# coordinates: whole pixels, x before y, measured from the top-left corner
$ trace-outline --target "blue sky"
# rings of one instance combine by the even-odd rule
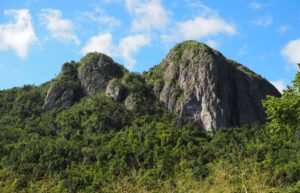
[[[297,70],[296,63],[300,62],[300,1],[296,0],[283,1],[221,0],[181,0],[175,1],[167,0],[67,0],[0,0],[0,90],[26,84],[33,84],[37,85],[52,79],[58,74],[63,63],[72,60],[78,61],[86,53],[92,51],[100,51],[112,56],[114,60],[124,65],[132,71],[142,72],[159,63],[173,46],[180,41],[192,39],[206,43],[221,52],[227,57],[238,61],[269,80],[281,90],[292,81]]]

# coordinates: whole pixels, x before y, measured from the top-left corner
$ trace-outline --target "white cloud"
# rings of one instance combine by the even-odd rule
[[[6,15],[11,16],[14,18],[14,22],[9,23],[0,25],[0,51],[4,51],[10,49],[12,49],[16,51],[20,58],[26,58],[30,47],[37,39],[32,23],[31,14],[30,16],[29,10],[25,9],[21,9],[19,10],[5,10],[4,13]]]
[[[100,34],[91,38],[90,39],[82,49],[82,51],[81,49],[82,54],[87,54],[87,53],[96,51],[104,53],[108,55],[113,56],[115,55],[115,48],[112,41],[112,35],[109,33],[103,33],[105,34]]]
[[[268,15],[266,16],[258,17],[250,22],[252,23],[252,24],[260,26],[268,26],[272,24],[273,20],[274,19],[270,16]]]
[[[233,35],[237,33],[236,29],[234,25],[226,21],[218,15],[218,12],[205,5],[201,1],[193,0],[185,0],[185,4],[188,8],[192,8],[190,12],[195,12],[196,15],[193,18],[177,22],[173,24],[173,27],[170,27],[168,31],[161,35],[161,39],[165,42],[178,42],[178,41],[195,39],[197,40],[205,38],[212,36],[221,35],[219,34]],[[206,43],[213,43],[216,48],[216,42],[211,41]]]
[[[179,41],[184,40],[199,39],[210,36],[222,34],[233,35],[237,33],[235,27],[231,24],[228,23],[221,18],[217,16],[207,18],[205,17],[197,17],[194,19],[181,22],[177,23],[174,28],[170,35],[163,35],[162,38],[165,41]]]
[[[100,34],[91,38],[87,43],[82,49],[82,54],[87,54],[85,53],[96,51],[104,53],[110,56],[114,56],[123,58],[125,62],[125,64],[131,71],[136,64],[136,60],[135,60],[133,55],[137,53],[141,48],[149,44],[150,43],[150,39],[144,35],[139,34],[135,35],[128,36],[120,40],[119,44],[118,45],[114,45],[112,39],[112,35],[109,33],[103,33],[105,34]]]
[[[300,63],[300,39],[296,39],[289,42],[285,45],[281,51],[281,55],[286,58],[289,62],[295,64]]]
[[[107,26],[112,29],[115,28],[120,27],[121,25],[121,21],[116,18],[112,16],[107,15],[105,11],[99,8],[96,8],[94,12],[85,12],[81,13],[81,18],[90,20],[91,21],[98,23],[98,24]]]
[[[288,27],[290,26],[284,25],[280,26],[275,30],[279,33],[287,33],[285,32],[289,31],[290,28]]]
[[[45,25],[47,29],[51,34],[52,38],[53,38],[60,41],[68,42],[72,42],[79,46],[80,42],[73,30],[73,25],[72,21],[67,19],[63,19],[61,11],[54,9],[42,9],[39,15],[40,22],[44,25]]]
[[[147,32],[154,29],[156,30],[160,30],[164,28],[167,24],[169,20],[168,15],[168,13],[164,8],[160,0],[151,0],[147,1],[143,0],[126,0],[126,5],[128,10],[132,15],[134,17],[132,23],[132,30],[135,31],[147,31]]]
[[[213,40],[208,40],[206,43],[207,45],[215,49],[217,49],[219,45],[219,43],[217,41]]]
[[[278,80],[276,81],[271,81],[271,82],[278,90],[279,92],[280,90],[281,94],[286,87],[286,85],[284,81],[282,80]]]
[[[150,42],[150,41],[146,36],[138,34],[139,35],[132,35],[124,38],[120,41],[119,46],[119,51],[122,57],[124,58],[126,66],[128,66],[129,69],[133,69],[134,65],[136,64],[136,60],[133,58],[133,54],[137,53],[141,48],[149,44]]]

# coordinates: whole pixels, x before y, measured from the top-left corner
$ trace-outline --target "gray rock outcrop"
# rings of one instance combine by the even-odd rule
[[[122,84],[121,84],[119,79],[112,79],[108,84],[105,91],[106,96],[108,96],[112,98],[113,98],[113,100],[117,102],[121,102],[124,97],[125,89]]]
[[[43,107],[44,110],[49,110],[56,107],[70,107],[81,95],[81,88],[80,83],[77,76],[77,64],[75,63],[65,63],[62,67],[61,71],[57,78],[53,81],[48,91]]]
[[[93,54],[88,55],[82,60],[82,64],[79,69],[78,76],[85,93],[89,95],[91,95],[95,94],[99,92],[105,91],[107,85],[109,81],[110,80],[114,78],[119,78],[123,77],[126,72],[125,68],[120,65],[116,63],[109,57],[103,54],[95,54],[91,53]]]
[[[128,71],[123,67],[115,62],[109,57],[104,54],[100,53],[89,53],[78,63],[65,63],[62,68],[60,73],[53,81],[48,91],[43,107],[44,110],[49,110],[58,107],[68,107],[78,100],[82,97],[87,95],[91,95],[95,94],[99,92],[105,92],[109,81],[115,78],[120,78],[124,76]],[[119,96],[115,96],[118,94],[121,94],[121,87],[119,91],[111,87],[107,89],[108,95],[113,95],[117,100]]]
[[[228,127],[241,126],[244,124],[252,124],[256,122],[264,122],[266,116],[261,102],[267,95],[280,96],[280,94],[275,87],[266,80],[259,76],[240,64],[226,58],[220,53],[212,49],[204,44],[193,41],[188,41],[176,45],[162,62],[146,73],[147,81],[153,84],[154,91],[159,99],[164,102],[167,108],[178,115],[178,121],[181,123],[191,123],[199,125],[203,129],[214,132],[221,127]]]
[[[256,122],[264,122],[266,117],[261,101],[268,95],[281,96],[275,87],[266,80],[235,61],[230,60],[226,58],[219,52],[211,48],[204,44],[193,41],[186,41],[175,46],[161,63],[142,75],[128,72],[125,68],[115,62],[109,57],[104,54],[98,53],[92,53],[88,54],[77,63],[67,63],[63,66],[60,74],[52,83],[48,92],[43,108],[47,110],[57,107],[68,107],[84,96],[96,94],[100,92],[111,98],[116,102],[123,103],[128,110],[133,111],[141,111],[148,112],[156,101],[160,100],[165,104],[166,108],[177,115],[178,123],[183,124],[190,123],[198,125],[202,129],[209,131],[213,133],[222,127],[230,127],[241,126],[244,124],[252,124]]]

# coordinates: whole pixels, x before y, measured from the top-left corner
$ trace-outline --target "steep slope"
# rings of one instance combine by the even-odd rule
[[[221,127],[225,127],[240,126],[244,124],[252,124],[255,122],[264,122],[266,116],[261,102],[267,95],[280,96],[280,94],[273,85],[261,77],[240,64],[226,58],[220,53],[204,44],[193,41],[186,41],[175,46],[161,63],[154,67],[144,74],[148,83],[153,85],[154,91],[158,98],[163,101],[168,109],[178,115],[178,121],[183,124],[188,123],[193,123],[198,125],[205,130],[214,132]]]
[[[103,93],[107,96],[112,98],[114,102],[124,103],[124,104],[128,110],[137,110],[138,106],[140,110],[150,110],[156,99],[151,87],[146,84],[144,79],[140,74],[130,73],[124,67],[116,63],[108,56],[104,54],[94,52],[96,53],[90,53],[84,57],[78,62],[65,63],[62,67],[60,74],[53,80],[47,94],[43,107],[45,111],[55,108],[66,108],[72,106],[75,102],[79,101],[82,97],[94,95],[98,93]]]
[[[115,101],[125,104],[126,108],[130,110],[141,109],[149,109],[155,100],[159,100],[165,104],[166,108],[176,115],[180,124],[192,123],[197,125],[204,130],[213,132],[222,127],[231,127],[265,121],[265,113],[261,102],[267,95],[280,96],[280,94],[273,85],[261,77],[240,64],[226,58],[220,53],[204,44],[193,41],[186,41],[175,46],[161,63],[142,75],[130,73],[122,66],[114,62],[110,57],[100,53],[90,53],[78,62],[65,63],[58,77],[54,79],[48,92],[43,108],[47,110],[59,107],[69,107],[85,96],[94,95],[98,93],[104,93]]]
[[[20,88],[0,90],[0,192],[99,192],[103,193],[120,192],[279,192],[299,192],[300,168],[299,144],[300,104],[300,73],[297,74],[292,86],[288,87],[280,98],[269,97],[263,102],[269,121],[264,125],[258,125],[219,129],[213,137],[195,124],[179,125],[174,114],[182,115],[178,120],[182,123],[195,121],[194,117],[180,114],[188,101],[193,111],[205,99],[204,107],[211,111],[223,110],[223,114],[215,116],[230,116],[224,113],[231,113],[232,117],[240,114],[253,116],[247,108],[256,112],[255,105],[261,105],[259,100],[269,93],[279,95],[277,91],[265,80],[239,64],[225,58],[219,53],[203,44],[195,42],[185,42],[173,48],[166,60],[143,75],[127,72],[122,66],[115,64],[111,58],[100,53],[91,53],[78,62],[70,62],[63,65],[61,72],[56,78],[39,86],[26,85]],[[168,103],[161,101],[169,91]],[[87,76],[79,77],[85,67]],[[163,106],[170,105],[171,113]],[[84,80],[90,81],[84,86]]]

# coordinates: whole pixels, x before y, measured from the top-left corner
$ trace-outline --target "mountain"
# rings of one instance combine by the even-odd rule
[[[153,84],[156,96],[165,103],[166,107],[171,111],[176,113],[181,123],[193,123],[198,125],[206,130],[214,132],[221,127],[230,127],[241,126],[245,124],[252,124],[256,122],[264,122],[266,117],[264,111],[261,101],[268,95],[280,97],[280,94],[276,88],[265,79],[248,69],[244,66],[232,60],[226,58],[219,52],[202,43],[194,41],[187,41],[176,45],[162,62],[145,73],[147,81]]]
[[[261,102],[268,95],[280,97],[280,94],[275,87],[266,80],[235,61],[226,58],[219,52],[202,43],[194,41],[187,41],[178,44],[174,47],[162,62],[145,73],[137,79],[141,88],[129,88],[126,86],[130,76],[135,76],[123,67],[113,61],[110,57],[100,53],[91,53],[86,56],[78,63],[68,63],[64,64],[59,75],[52,84],[48,92],[44,105],[44,109],[51,109],[60,106],[70,106],[84,96],[91,95],[102,92],[111,97],[118,102],[124,103],[126,107],[132,110],[146,104],[151,105],[151,101],[157,99],[164,103],[165,107],[177,116],[178,123],[183,124],[191,123],[197,125],[202,129],[215,133],[220,127],[232,127],[259,122],[264,123],[266,116]]]
[[[0,90],[0,193],[19,192],[99,192],[103,193],[122,192],[197,192],[201,193],[238,192],[282,192],[295,193],[300,191],[300,168],[299,139],[300,127],[300,72],[292,83],[281,95],[269,82],[240,64],[226,58],[220,53],[204,44],[193,41],[187,41],[176,45],[161,63],[141,74],[130,72],[106,55],[99,53],[89,53],[77,62],[73,61],[65,63],[57,77],[39,86],[26,85],[22,87]],[[257,122],[265,123],[239,126],[245,123],[251,124]]]

